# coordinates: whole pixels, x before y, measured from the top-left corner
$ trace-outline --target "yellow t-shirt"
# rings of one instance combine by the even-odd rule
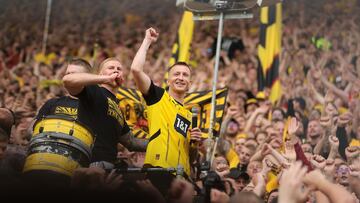
[[[190,137],[189,128],[191,128],[191,120],[192,116],[191,112],[173,98],[163,89],[156,86],[152,83],[149,90],[148,94],[144,97],[147,104],[147,110],[149,133],[149,142],[147,148],[144,165],[148,164],[155,167],[167,168],[172,167],[177,168],[180,164],[184,169],[185,172],[189,177],[190,173],[190,159],[189,155],[190,145]]]
[[[236,153],[234,149],[230,148],[231,149],[227,152],[226,157],[226,158],[229,163],[229,167],[232,168],[236,168],[240,162],[238,154]]]
[[[350,146],[355,146],[360,147],[360,140],[356,139],[352,139],[349,145]]]

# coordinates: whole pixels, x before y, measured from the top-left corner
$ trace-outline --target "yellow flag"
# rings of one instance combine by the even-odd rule
[[[116,96],[119,100],[119,106],[124,116],[127,123],[132,130],[134,135],[139,138],[145,138],[148,134],[147,121],[146,108],[146,104],[140,92],[134,89],[119,88],[117,92]],[[212,95],[212,91],[202,91],[200,92],[195,92],[191,93],[186,96],[184,101],[185,107],[190,110],[193,106],[197,107],[199,111],[198,116],[198,125],[203,134],[206,139],[207,134],[210,124],[211,100]],[[214,134],[218,133],[220,129],[224,112],[228,90],[227,88],[223,88],[216,91],[215,119]]]
[[[146,105],[144,100],[139,90],[124,88],[119,88],[116,95],[117,99],[119,99],[119,106],[121,111],[124,116],[127,123],[132,130],[134,136],[138,138],[146,138],[148,134],[147,120],[146,109]]]
[[[169,67],[173,65],[174,63],[179,61],[189,63],[190,53],[191,41],[192,41],[194,26],[193,15],[190,11],[185,11],[183,14],[181,22],[177,33],[176,40],[172,48],[172,55],[169,61],[168,67],[169,65]],[[164,80],[162,87],[165,88],[167,87],[168,72],[166,72]]]
[[[212,91],[203,91],[199,92],[195,92],[191,93],[186,96],[184,101],[185,107],[191,110],[191,108],[195,106],[199,109],[198,118],[198,126],[203,133],[203,137],[207,137],[207,133],[209,129],[210,123],[211,105]],[[220,129],[224,112],[228,90],[227,88],[223,88],[216,91],[216,95],[215,116],[214,133],[215,135],[220,132]]]
[[[274,104],[281,96],[281,88],[279,78],[279,56],[281,52],[281,37],[282,15],[282,7],[281,3],[276,3],[278,4],[267,7],[262,7],[260,13],[260,42],[258,48],[258,56],[259,60],[258,73],[258,90],[262,91],[266,88],[270,88],[270,94],[269,98]]]

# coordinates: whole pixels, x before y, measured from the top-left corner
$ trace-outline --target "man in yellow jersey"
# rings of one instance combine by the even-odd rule
[[[160,87],[156,86],[147,74],[143,70],[146,58],[146,54],[151,44],[157,40],[159,34],[152,27],[146,30],[145,38],[135,57],[131,66],[131,71],[134,77],[137,87],[142,93],[147,104],[147,111],[149,127],[149,134],[150,136],[145,158],[144,167],[159,167],[163,168],[176,167],[180,166],[184,168],[185,176],[190,176],[190,150],[197,150],[190,145],[190,141],[197,142],[201,140],[201,131],[197,128],[191,128],[192,113],[183,106],[185,95],[189,89],[190,85],[191,73],[190,67],[184,62],[178,62],[169,68],[169,77],[167,83],[169,87],[168,91]]]

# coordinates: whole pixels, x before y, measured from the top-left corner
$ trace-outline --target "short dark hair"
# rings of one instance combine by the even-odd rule
[[[305,110],[306,106],[306,102],[302,97],[298,97],[293,100],[297,102],[298,102],[300,106],[301,109],[304,110]]]
[[[276,107],[272,109],[271,113],[272,113],[276,111],[280,111],[281,115],[282,113],[283,119],[286,119],[286,114],[284,110],[280,107]]]
[[[92,72],[93,69],[89,63],[90,62],[88,62],[85,60],[81,58],[73,58],[69,60],[68,65],[78,65],[84,67],[88,72]]]
[[[187,68],[191,71],[189,72],[192,72],[191,68],[186,62],[178,61],[180,62],[176,62],[168,68],[168,72],[175,66],[179,65],[189,67]]]

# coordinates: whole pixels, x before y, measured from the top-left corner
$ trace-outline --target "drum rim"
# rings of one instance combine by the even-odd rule
[[[44,141],[41,143],[36,143],[31,147],[29,149],[26,159],[31,155],[34,154],[40,154],[44,153],[55,154],[63,157],[67,157],[62,154],[53,152],[49,152],[39,151],[35,149],[42,145],[47,146],[55,146],[61,148],[63,149],[61,150],[67,149],[65,150],[71,151],[71,152],[67,158],[70,157],[72,158],[70,159],[76,162],[81,166],[83,167],[87,167],[91,162],[91,154],[89,154],[85,153],[78,149],[72,146],[67,145],[63,143],[58,142]],[[76,159],[74,158],[78,157],[81,159]]]
[[[39,119],[36,120],[33,125],[33,130],[35,129],[36,125],[40,122],[45,120],[46,119],[60,119],[72,122],[74,122],[84,128],[95,138],[96,138],[96,134],[86,125],[84,124],[80,121],[74,118],[69,116],[59,115],[49,115],[47,116],[43,116]]]
[[[92,150],[94,146],[94,143],[93,143],[89,146],[86,144],[81,140],[75,137],[71,137],[76,140],[74,141],[67,141],[71,143],[70,144],[66,144],[62,142],[55,141],[55,139],[48,138],[49,134],[51,138],[51,135],[48,133],[55,134],[61,134],[65,136],[69,136],[68,134],[57,132],[49,132],[45,133],[41,133],[37,135],[38,137],[34,138],[34,137],[30,140],[29,147],[29,151],[33,146],[34,145],[38,145],[42,143],[56,143],[74,148],[82,152],[88,156],[91,160],[92,154]]]

